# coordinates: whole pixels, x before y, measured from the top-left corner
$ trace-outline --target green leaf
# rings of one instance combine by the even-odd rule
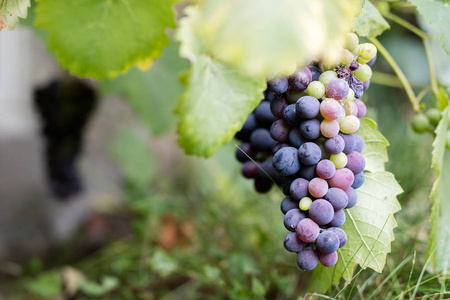
[[[132,108],[140,120],[156,135],[164,133],[172,129],[175,122],[175,117],[173,113],[177,96],[182,93],[182,86],[177,79],[177,74],[188,66],[188,61],[181,58],[178,54],[178,44],[173,42],[169,46],[165,48],[160,58],[156,60],[150,70],[143,72],[137,69],[131,69],[128,73],[113,80],[102,81],[101,88],[103,94],[118,94],[124,97],[124,98]]]
[[[354,25],[356,33],[361,36],[370,37],[375,37],[379,35],[384,31],[391,28],[389,24],[382,16],[375,6],[371,2],[367,0],[364,5],[361,13],[355,20]]]
[[[450,169],[450,152],[446,147],[447,130],[449,121],[449,108],[447,107],[442,113],[442,118],[435,131],[436,137],[433,143],[432,160],[431,166],[436,172],[436,179],[433,185],[430,197],[433,201],[432,212],[430,220],[432,224],[432,228],[430,234],[430,242],[428,247],[427,256],[432,256],[431,261],[435,270],[438,271],[448,269],[450,261],[450,246],[449,242],[450,227],[448,219],[450,215],[450,201],[447,200],[450,193],[450,173],[445,171]]]
[[[425,0],[409,0],[417,9],[420,14],[431,24],[435,26],[439,29],[440,33],[440,37],[442,41],[442,47],[449,56],[450,54],[450,30],[448,29],[450,25],[450,8],[449,4],[441,1]]]
[[[2,18],[6,25],[6,29],[11,30],[15,30],[15,25],[19,22],[19,18],[27,18],[27,12],[28,8],[30,5],[30,0],[0,0],[0,30],[2,29],[1,24]]]
[[[381,172],[385,171],[384,164],[388,159],[387,146],[389,146],[389,142],[387,140],[380,132],[376,130],[377,124],[372,120],[368,118],[361,118],[361,127],[358,133],[364,140],[364,148],[362,153],[365,159],[366,163],[365,171],[374,172]]]
[[[62,292],[61,287],[62,286],[60,274],[56,271],[49,271],[35,278],[25,281],[24,286],[26,290],[36,296],[47,299],[57,297]]]
[[[346,210],[346,222],[341,228],[345,231],[348,237],[348,241],[346,245],[338,250],[339,260],[334,268],[319,267],[314,270],[308,289],[316,292],[326,290],[334,282],[338,282],[342,276],[347,283],[351,280],[355,266],[360,265],[363,269],[370,268],[378,272],[382,271],[386,260],[386,256],[391,250],[390,244],[394,239],[393,229],[398,226],[393,214],[400,210],[400,204],[395,197],[403,191],[392,174],[384,171],[384,166],[371,166],[375,171],[365,173],[365,183],[357,190],[358,198],[357,204],[353,208]],[[364,138],[367,148],[365,154],[374,155],[378,152],[381,159],[377,158],[372,161],[384,165],[387,143],[383,136],[377,131],[374,121],[364,118],[363,125],[358,132]],[[374,146],[378,142],[383,145],[382,147]],[[370,161],[370,156],[366,158]]]
[[[268,0],[203,0],[195,9],[195,13],[191,13],[188,17],[191,21],[193,30],[202,41],[202,45],[211,56],[255,76],[265,76],[269,74],[281,72],[288,74],[292,73],[298,65],[303,65],[312,56],[324,59],[335,60],[339,59],[340,49],[344,42],[345,34],[351,30],[353,18],[361,12],[361,4],[359,0],[319,0],[315,1],[305,0],[280,0],[276,1]]]
[[[36,26],[48,31],[47,43],[50,51],[54,52],[62,67],[67,69],[72,73],[81,77],[88,76],[95,78],[112,78],[126,71],[135,64],[139,65],[150,66],[153,59],[159,56],[163,48],[170,42],[165,32],[167,27],[175,27],[175,13],[172,6],[173,1],[167,0],[140,1],[136,0],[124,1],[101,0],[93,1],[88,0],[66,1],[40,0],[36,10]]]
[[[183,81],[186,85],[186,89],[179,99],[176,111],[179,116],[178,128],[179,140],[180,145],[184,148],[187,154],[194,154],[207,157],[213,154],[224,144],[228,143],[243,124],[247,117],[258,104],[263,97],[262,93],[266,86],[265,78],[253,78],[237,70],[206,54],[201,41],[192,29],[191,19],[187,18],[181,22],[177,37],[182,43],[180,53],[191,60],[191,68],[188,74],[183,76]],[[191,15],[197,11],[192,8],[185,12]]]
[[[109,292],[119,286],[119,281],[116,277],[108,276],[104,276],[100,284],[96,282],[86,280],[79,283],[79,287],[81,291],[90,296],[100,296],[105,294]]]
[[[150,265],[151,269],[157,272],[163,276],[167,276],[174,272],[177,268],[178,268],[177,263],[174,259],[164,252],[160,250],[156,250],[153,255],[150,261]]]

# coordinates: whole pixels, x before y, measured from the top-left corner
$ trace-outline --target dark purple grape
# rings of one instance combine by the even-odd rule
[[[300,131],[303,137],[306,139],[310,140],[314,140],[320,137],[321,133],[320,128],[320,121],[316,119],[312,119],[310,120],[305,120],[300,123]]]
[[[349,84],[343,79],[334,79],[330,81],[329,81],[327,85],[326,86],[326,95],[330,98],[332,98],[338,100],[342,100],[347,97],[349,90]]]
[[[236,133],[235,137],[240,140],[243,141],[248,141],[252,132],[258,127],[257,122],[254,114],[252,112],[247,118],[243,126],[240,131]]]
[[[375,62],[377,58],[377,55],[376,55],[366,63],[368,66],[372,66]]]
[[[308,190],[311,195],[312,196],[316,198],[321,198],[327,193],[328,189],[328,185],[326,181],[327,180],[317,177],[315,178],[314,178],[310,181],[308,186]]]
[[[343,151],[346,155],[347,154],[355,150],[356,145],[356,141],[354,136],[353,134],[349,134],[339,133],[339,137],[340,135],[343,139],[345,144]]]
[[[281,210],[283,214],[286,214],[289,210],[294,209],[299,209],[299,202],[294,200],[289,196],[286,196],[282,201],[280,207]]]
[[[316,172],[318,176],[324,179],[328,179],[332,177],[335,173],[336,172],[336,168],[333,162],[327,159],[323,159],[317,164],[316,168]]]
[[[364,89],[363,82],[356,77],[354,76],[350,76],[346,78],[346,80],[350,88],[354,91],[355,97],[359,99],[363,95]]]
[[[299,176],[307,180],[311,180],[316,177],[317,177],[316,168],[317,165],[313,165],[307,166],[309,165],[303,165],[298,173]]]
[[[241,162],[245,162],[249,160],[249,157],[253,157],[254,153],[253,149],[251,147],[250,143],[243,143],[237,148],[235,153],[236,155],[237,160]]]
[[[283,117],[286,122],[291,126],[294,127],[299,125],[301,121],[301,120],[296,113],[295,104],[289,104],[285,109],[283,113]]]
[[[356,151],[360,153],[363,151],[364,146],[364,142],[361,136],[360,136],[356,134],[354,135],[355,139],[355,147],[354,151]]]
[[[346,207],[348,203],[348,197],[346,193],[342,189],[336,188],[329,188],[327,193],[324,197],[324,199],[330,202],[330,203],[333,207],[335,211],[340,210],[346,208]]]
[[[328,180],[329,185],[332,187],[340,188],[340,189],[344,190],[350,187],[353,183],[354,179],[354,175],[352,171],[346,168],[340,168],[342,169],[337,169],[335,174],[332,178]]]
[[[279,98],[275,98],[270,104],[270,109],[272,113],[276,118],[281,119],[283,118],[283,114],[285,109],[289,104],[289,103],[285,97],[281,97]]]
[[[309,84],[312,80],[312,74],[309,68],[305,67],[301,69],[296,71],[295,73],[290,76],[289,77],[289,88],[293,90],[301,91],[306,89]]]
[[[256,178],[258,175],[259,171],[259,167],[252,161],[247,161],[242,165],[241,172],[244,177],[249,178]]]
[[[285,120],[281,119],[279,119],[272,123],[271,127],[270,128],[270,134],[273,139],[279,142],[287,142],[289,139],[290,126],[287,124]]]
[[[295,127],[291,129],[289,133],[289,143],[290,143],[292,147],[298,148],[304,143],[307,141],[301,134],[300,129],[299,127]]]
[[[343,138],[339,135],[336,136],[331,138],[328,138],[324,143],[324,147],[327,153],[328,152],[330,154],[337,154],[341,153],[344,149],[345,147],[345,143]]]
[[[357,151],[353,151],[348,154],[347,155],[347,164],[345,167],[349,169],[355,174],[359,173],[363,171],[365,167],[365,160],[363,156],[358,152]],[[355,147],[356,149],[356,145],[355,143]]]
[[[323,253],[328,254],[335,252],[339,247],[340,243],[338,236],[333,232],[327,230],[320,233],[317,239],[317,241],[316,245],[318,250]]]
[[[346,208],[350,208],[354,206],[356,204],[357,200],[357,194],[355,190],[351,187],[348,188],[343,191],[347,194],[348,199],[348,203],[346,207]]]
[[[273,184],[273,183],[270,179],[257,177],[254,181],[254,186],[255,190],[259,193],[264,193],[268,192],[271,188]]]
[[[298,157],[298,152],[296,148],[290,147],[285,147],[276,152],[273,158],[273,166],[277,172],[284,176],[288,176],[292,175],[296,173],[300,170],[300,163]]]
[[[291,183],[298,177],[295,175],[290,176],[284,177],[284,179],[281,185],[282,187],[283,193],[286,195],[290,195],[290,187]]]
[[[303,164],[308,165],[313,165],[317,164],[320,160],[322,155],[320,147],[316,144],[312,142],[306,142],[299,147],[298,154],[299,159]]]
[[[268,82],[268,88],[274,93],[280,95],[287,91],[289,85],[288,78],[285,76],[284,76],[282,77],[275,78],[269,81]]]
[[[319,252],[318,255],[319,262],[325,267],[330,267],[334,266],[337,262],[338,258],[337,252],[335,252],[328,254]]]
[[[270,109],[270,102],[266,101],[262,101],[259,105],[255,110],[254,113],[257,123],[262,127],[269,128],[272,123],[278,119],[272,114],[272,113]]]
[[[340,227],[344,224],[346,219],[345,213],[342,209],[334,212],[334,216],[330,223],[329,222],[328,226],[333,227]]]
[[[319,225],[309,218],[303,218],[298,224],[296,230],[297,235],[299,239],[306,243],[310,243],[315,241],[319,235],[320,231]]]
[[[305,179],[301,178],[296,178],[298,179],[293,180],[291,184],[290,185],[290,196],[294,199],[298,201],[300,200],[308,195],[308,191],[309,181]]]
[[[328,231],[334,232],[338,237],[340,242],[339,247],[340,248],[342,248],[347,242],[347,236],[345,232],[345,231],[340,228],[336,227],[331,227],[327,229],[329,230]]]
[[[258,177],[270,179],[271,178],[275,180],[275,178],[279,175],[275,169],[274,168],[272,162],[273,158],[271,157],[269,157],[261,163],[259,165]]]
[[[354,189],[356,189],[362,186],[365,180],[365,176],[364,172],[361,172],[354,175],[354,181],[351,187]]]
[[[363,82],[363,91],[365,91],[369,88],[370,84],[370,80],[366,80],[368,81]],[[356,97],[356,92],[355,95]]]
[[[308,246],[305,246],[297,255],[297,264],[299,268],[305,271],[310,271],[314,269],[317,266],[318,262],[318,256],[316,252],[312,247]]]
[[[312,76],[312,81],[318,81],[321,74],[320,70],[316,67],[314,66],[310,66],[308,67],[311,72]]]
[[[272,152],[272,154],[274,154],[279,150],[286,147],[289,147],[290,145],[286,143],[277,143],[273,149]]]
[[[250,141],[252,148],[256,150],[257,151],[271,151],[272,149],[277,143],[275,140],[274,141],[270,135],[270,134],[269,130],[263,128],[259,128],[255,130],[254,130],[250,137]]]
[[[284,225],[286,229],[290,231],[295,232],[298,224],[299,224],[299,222],[305,218],[305,214],[300,211],[300,209],[291,209],[285,214],[284,221]]]
[[[311,219],[319,225],[323,225],[327,224],[332,220],[334,215],[334,211],[333,206],[326,200],[322,199],[321,199],[314,200],[309,209],[309,215]]]
[[[264,100],[271,102],[275,99],[277,98],[273,92],[268,89],[265,89],[267,90],[263,92],[264,98]]]
[[[290,252],[300,252],[306,245],[306,243],[305,243],[299,239],[295,231],[287,234],[283,242],[285,249]]]
[[[319,113],[320,106],[320,102],[316,98],[309,96],[302,96],[296,103],[296,112],[299,117],[305,119],[312,119],[316,117]]]

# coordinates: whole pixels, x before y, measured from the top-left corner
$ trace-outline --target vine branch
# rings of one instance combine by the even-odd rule
[[[412,32],[417,35],[423,39],[427,39],[428,37],[427,33],[426,33],[417,27],[398,16],[389,12],[382,12],[382,15],[387,18],[401,26]]]
[[[375,38],[369,38],[370,41],[376,46],[378,50],[383,56],[396,74],[402,85],[409,99],[414,110],[418,113],[421,111],[419,103],[409,82],[405,75],[396,62],[390,54],[379,41]]]

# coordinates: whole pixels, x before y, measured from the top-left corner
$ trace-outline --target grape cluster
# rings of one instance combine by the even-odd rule
[[[264,151],[273,153],[272,163],[275,173],[275,182],[279,184],[286,196],[281,203],[281,210],[284,214],[284,224],[287,230],[292,231],[285,237],[284,246],[288,251],[297,253],[297,263],[300,268],[307,271],[314,269],[319,262],[326,267],[334,266],[338,260],[337,250],[345,245],[347,241],[346,233],[340,227],[344,224],[346,216],[343,210],[353,207],[357,200],[356,190],[364,183],[365,160],[361,153],[364,145],[363,139],[356,133],[360,126],[360,118],[366,114],[366,105],[359,99],[370,84],[371,66],[376,59],[377,48],[371,43],[360,44],[357,36],[352,33],[347,36],[346,46],[342,51],[340,63],[332,68],[326,67],[315,60],[307,66],[299,69],[289,76],[276,77],[268,81],[268,89],[261,104],[249,118],[243,128],[237,135],[240,139],[251,143],[240,145],[244,152],[246,149]],[[265,123],[264,134],[256,136],[257,126],[249,126],[263,103],[268,106],[275,119],[268,130]],[[265,167],[269,154],[260,166]],[[238,159],[241,154],[237,153]]]
[[[256,191],[262,193],[268,192],[273,185],[273,179],[278,180],[279,176],[275,171],[272,164],[273,151],[277,143],[271,136],[269,130],[272,124],[276,119],[271,112],[270,106],[272,101],[276,96],[268,90],[264,92],[264,98],[257,107],[248,117],[241,130],[236,133],[235,137],[242,142],[236,150],[236,157],[238,161],[242,162],[242,167],[241,172],[244,177],[254,179],[254,186]]]

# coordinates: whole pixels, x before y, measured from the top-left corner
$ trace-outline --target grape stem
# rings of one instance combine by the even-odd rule
[[[388,74],[389,73],[378,72],[374,71],[370,80],[372,84],[373,83],[390,87],[398,88],[402,89],[402,85],[396,75]]]
[[[389,12],[382,12],[382,15],[387,18],[401,26],[412,32],[423,39],[427,39],[428,37],[427,33],[426,33],[417,27],[398,16]]]
[[[434,61],[433,61],[428,38],[424,38],[423,40],[424,46],[425,51],[429,67],[430,79],[431,84],[431,88],[436,97],[438,97],[439,92],[438,87],[434,66]]]
[[[429,40],[432,37],[426,33],[422,30],[410,23],[398,16],[389,12],[382,12],[382,15],[387,18],[415,34],[421,38],[422,38],[427,59],[429,67],[431,85],[431,89],[437,98],[439,93],[437,81],[435,73],[434,64],[431,53],[430,49]]]
[[[401,69],[393,58],[383,45],[375,38],[368,38],[377,48],[396,74],[402,85],[411,103],[413,108],[416,113],[420,113],[421,109],[418,101],[411,86],[411,85]]]

